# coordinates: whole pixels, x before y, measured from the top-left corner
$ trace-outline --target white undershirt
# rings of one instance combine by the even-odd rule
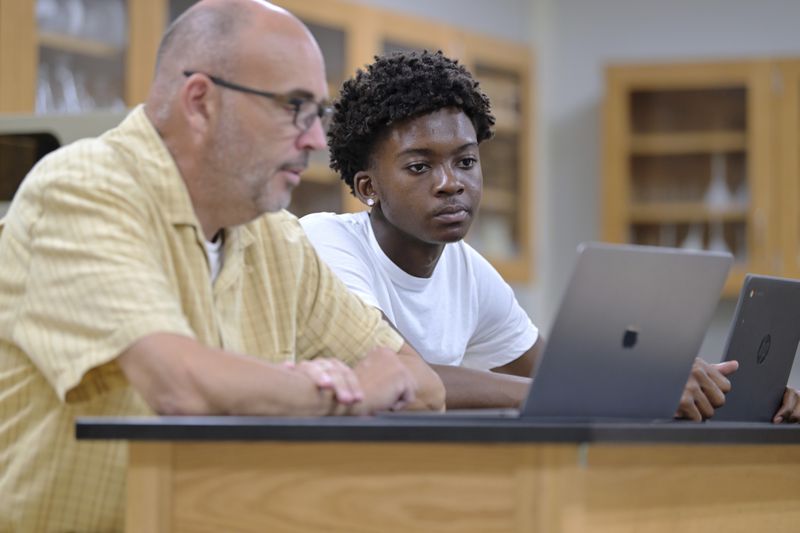
[[[218,236],[218,238],[214,241],[205,240],[205,247],[209,262],[211,277],[211,283],[213,284],[217,278],[222,267],[223,261],[222,245],[224,240],[222,236]]]

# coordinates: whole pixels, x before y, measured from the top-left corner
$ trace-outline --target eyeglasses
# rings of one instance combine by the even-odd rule
[[[216,85],[236,91],[260,96],[271,99],[288,108],[292,108],[294,115],[293,124],[302,132],[308,131],[312,126],[316,118],[320,119],[323,131],[327,132],[334,110],[328,101],[317,102],[309,98],[263,91],[251,88],[227,81],[221,78],[197,71],[187,70],[182,73],[187,77],[197,73],[205,75]]]

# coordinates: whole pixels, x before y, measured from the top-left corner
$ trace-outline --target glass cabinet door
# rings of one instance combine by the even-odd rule
[[[126,54],[128,43],[128,8],[126,0],[36,0],[37,55],[36,92],[35,110],[37,114],[60,113],[74,113],[96,110],[125,110]]]
[[[470,242],[486,256],[498,259],[512,259],[520,253],[520,222],[517,216],[520,186],[520,137],[519,133],[520,115],[520,79],[516,73],[477,63],[473,70],[481,88],[490,98],[492,112],[496,119],[495,136],[481,145],[481,160],[484,182],[480,213],[470,236]]]
[[[478,82],[480,88],[490,99],[492,112],[496,120],[494,137],[481,144],[480,153],[483,176],[483,193],[479,214],[467,238],[468,242],[489,259],[508,282],[527,282],[533,277],[532,211],[531,206],[532,161],[530,148],[532,117],[529,53],[524,46],[497,42],[478,36],[466,35],[464,60]]]
[[[605,143],[605,238],[611,241],[733,253],[735,262],[724,291],[727,296],[738,294],[745,272],[776,272],[779,267],[772,257],[778,243],[773,220],[777,213],[773,202],[774,186],[769,126],[770,92],[770,71],[767,62],[754,61],[737,63],[611,66],[607,72]]]

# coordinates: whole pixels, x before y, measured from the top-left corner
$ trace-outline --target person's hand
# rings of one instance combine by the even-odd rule
[[[683,392],[675,417],[689,419],[695,421],[701,421],[712,417],[716,408],[721,407],[725,401],[725,394],[730,391],[731,385],[727,377],[738,369],[738,361],[728,361],[716,364],[710,364],[696,357],[689,378]]]
[[[339,404],[349,406],[364,400],[364,393],[355,372],[340,360],[331,358],[316,358],[312,360],[305,360],[298,363],[284,363],[285,367],[293,369],[306,375],[319,389],[330,390]]]
[[[781,423],[783,422],[796,423],[800,422],[800,391],[789,387],[787,387],[783,396],[782,404],[776,413],[773,419],[773,423]]]
[[[418,384],[411,373],[401,361],[395,352],[386,348],[374,348],[355,368],[355,373],[364,391],[364,401],[354,406],[354,414],[371,414],[377,411],[386,410],[399,410],[414,401]]]

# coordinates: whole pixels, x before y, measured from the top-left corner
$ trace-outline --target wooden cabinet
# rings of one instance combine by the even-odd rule
[[[64,121],[70,116],[83,116],[87,124],[104,124],[110,122],[102,111],[117,109],[122,117],[125,108],[144,100],[148,92],[155,64],[156,52],[166,19],[166,0],[0,0],[0,114],[14,113],[5,118],[0,128],[0,216],[4,215],[22,179],[39,158],[76,137],[59,135],[59,130],[84,131],[83,135],[100,133],[103,129],[75,124],[72,128],[65,127]],[[37,121],[30,118],[33,113],[50,118]]]
[[[166,22],[166,0],[0,0],[0,80],[0,112],[72,113],[130,106],[140,102],[146,97],[152,77],[158,44]]]
[[[725,288],[725,295],[737,295],[746,271],[783,275],[792,272],[787,268],[789,241],[797,242],[797,107],[793,123],[784,126],[793,130],[794,146],[784,145],[789,139],[776,133],[776,120],[790,104],[780,103],[776,89],[776,64],[765,59],[739,62],[655,65],[622,65],[607,68],[607,89],[604,107],[603,238],[607,241],[731,251],[736,260]],[[784,198],[780,188],[794,187],[793,199]],[[795,236],[791,237],[784,227],[792,216]],[[797,74],[785,86],[795,83],[793,101],[797,105]],[[784,177],[780,177],[779,155],[783,153]]]
[[[530,279],[533,257],[531,203],[530,192],[533,185],[531,146],[533,111],[530,95],[532,90],[531,57],[524,47],[478,36],[462,34],[463,52],[462,58],[491,100],[493,113],[496,119],[495,137],[481,145],[481,158],[484,181],[483,194],[479,215],[472,228],[467,240],[487,257],[508,281],[525,281]]]

